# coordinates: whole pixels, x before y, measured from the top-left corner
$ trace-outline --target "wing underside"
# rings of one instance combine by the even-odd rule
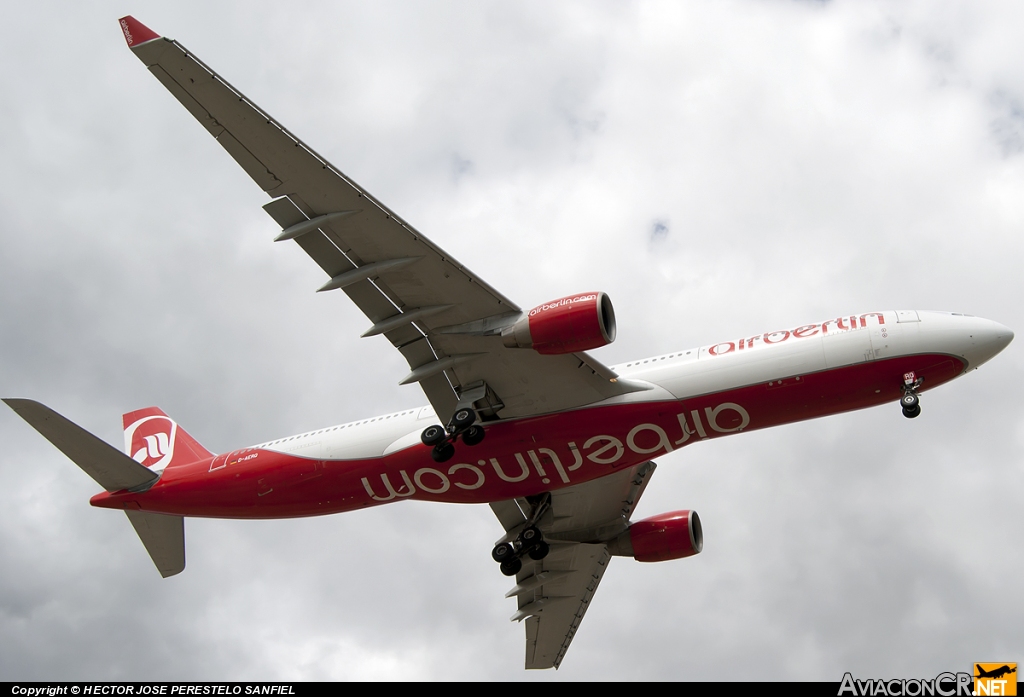
[[[552,492],[545,502],[546,510],[537,524],[550,546],[550,553],[540,561],[523,558],[524,566],[516,576],[516,584],[505,596],[517,598],[517,610],[509,619],[526,622],[526,648],[525,667],[529,669],[558,668],[581,623],[612,556],[607,544],[628,530],[629,519],[655,468],[654,462],[648,462],[593,481]],[[539,500],[518,499],[490,504],[506,532],[501,541],[511,540],[526,526],[528,517]]]
[[[484,418],[511,418],[574,408],[638,389],[586,354],[540,355],[531,350],[508,348],[502,344],[499,331],[520,316],[520,309],[367,193],[175,41],[160,37],[129,45],[157,79],[177,98],[264,191],[274,199],[264,207],[282,229],[279,240],[293,240],[325,271],[324,291],[342,290],[372,323],[363,336],[384,335],[405,357],[411,370],[401,383],[419,383],[441,418],[460,406],[475,406]],[[136,20],[121,25],[145,29]]]

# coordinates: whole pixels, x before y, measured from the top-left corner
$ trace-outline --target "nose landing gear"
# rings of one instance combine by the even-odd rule
[[[476,417],[476,411],[466,408],[456,410],[447,427],[436,425],[428,426],[421,434],[421,440],[425,446],[433,446],[431,453],[433,461],[441,463],[448,461],[454,456],[455,450],[454,443],[461,436],[464,443],[468,446],[473,446],[481,443],[486,434],[483,428],[474,424]]]
[[[920,415],[921,411],[919,396],[917,392],[923,382],[923,378],[917,378],[914,372],[909,372],[904,375],[904,384],[902,387],[903,394],[900,400],[903,415],[907,418],[915,418]]]
[[[904,416],[908,418],[916,418],[921,412],[918,395],[913,392],[909,391],[904,393],[900,401],[903,413]]]

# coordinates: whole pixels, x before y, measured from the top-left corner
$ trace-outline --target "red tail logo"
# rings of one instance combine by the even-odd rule
[[[125,427],[125,438],[127,451],[135,461],[153,469],[162,470],[173,458],[177,424],[167,416],[161,415],[150,415],[142,418]]]

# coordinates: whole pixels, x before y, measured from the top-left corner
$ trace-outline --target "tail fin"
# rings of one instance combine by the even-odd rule
[[[207,450],[186,432],[172,419],[156,406],[123,414],[123,422],[126,453],[135,461],[157,472],[172,464],[186,464],[200,460],[213,457],[213,453]]]
[[[122,417],[126,452],[132,460],[158,473],[170,465],[187,464],[214,456],[158,407],[150,407],[126,413]],[[133,510],[124,510],[161,575],[165,578],[182,572],[185,567],[184,517]]]

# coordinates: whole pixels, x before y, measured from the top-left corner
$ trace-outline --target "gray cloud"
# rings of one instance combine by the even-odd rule
[[[911,307],[964,311],[1021,328],[1021,154],[1011,143],[1023,90],[1020,7],[1010,2],[936,7],[933,3],[548,3],[198,4],[138,8],[141,21],[176,38],[437,243],[524,307],[583,289],[602,288],[616,301],[620,338],[596,355],[610,364],[855,310]],[[693,507],[705,519],[706,551],[693,559],[650,565],[615,559],[559,673],[522,674],[523,627],[507,622],[514,609],[488,551],[500,529],[486,507],[404,503],[341,516],[291,521],[187,521],[189,567],[183,575],[162,581],[122,515],[88,507],[94,484],[10,411],[0,412],[0,676],[7,680],[102,679],[838,679],[848,669],[860,677],[920,677],[1022,655],[1021,550],[1024,412],[1013,390],[1024,378],[1024,355],[1015,343],[989,365],[925,397],[921,419],[906,421],[893,406],[698,445],[662,459],[637,515]],[[117,445],[122,412],[157,403],[209,448],[220,450],[424,403],[415,387],[399,388],[403,360],[376,339],[358,340],[368,321],[341,296],[315,293],[321,272],[293,245],[273,245],[274,225],[258,208],[266,199],[124,47],[116,25],[121,6],[101,3],[14,8],[0,31],[0,152],[0,395],[38,398]],[[672,233],[652,246],[653,219],[671,221]]]

